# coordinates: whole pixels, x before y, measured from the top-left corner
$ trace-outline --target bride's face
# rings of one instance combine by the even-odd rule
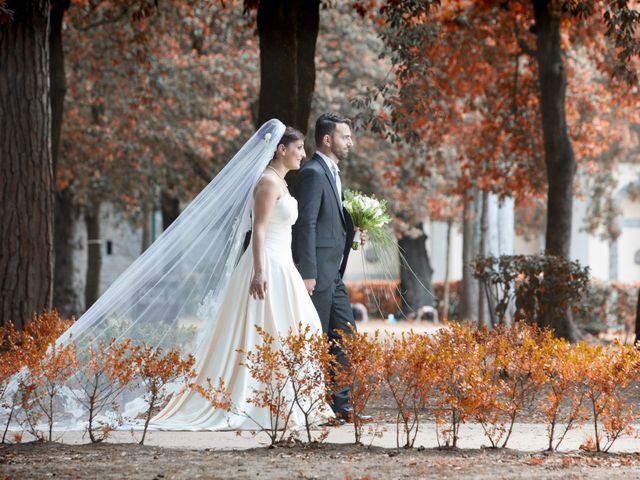
[[[306,157],[303,140],[297,140],[290,143],[284,148],[283,165],[289,170],[296,170],[300,168],[302,160]]]

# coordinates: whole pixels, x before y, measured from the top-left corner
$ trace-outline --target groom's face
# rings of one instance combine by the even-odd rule
[[[341,161],[347,159],[350,151],[353,146],[353,142],[349,125],[345,123],[338,123],[334,132],[331,138],[331,150],[337,159]]]

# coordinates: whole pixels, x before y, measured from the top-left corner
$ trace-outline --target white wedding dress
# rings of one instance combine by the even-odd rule
[[[253,299],[249,294],[249,288],[253,273],[253,258],[251,245],[241,257],[230,279],[208,347],[202,349],[203,353],[196,361],[197,378],[196,383],[206,387],[207,377],[215,384],[222,377],[231,395],[234,411],[242,414],[232,413],[214,409],[197,392],[189,391],[175,397],[152,421],[152,427],[169,430],[257,430],[259,425],[270,427],[270,413],[265,409],[260,409],[249,403],[254,389],[261,387],[251,377],[247,368],[238,364],[243,358],[236,350],[251,351],[261,340],[255,329],[256,324],[273,336],[286,336],[290,330],[297,334],[299,322],[310,325],[312,332],[321,333],[321,323],[300,275],[293,262],[291,251],[291,228],[297,218],[297,200],[286,193],[277,200],[272,212],[266,232],[264,250],[265,259],[264,272],[267,288],[264,300]],[[290,419],[290,426],[304,426],[304,418],[301,411],[295,408]],[[316,422],[324,421],[332,415],[329,405],[323,405],[318,412]]]

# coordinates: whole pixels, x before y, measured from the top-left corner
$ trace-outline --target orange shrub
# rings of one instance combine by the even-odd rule
[[[533,403],[545,379],[542,369],[546,359],[540,347],[548,339],[553,337],[550,331],[541,331],[538,327],[522,323],[509,327],[501,326],[488,332],[484,331],[476,333],[479,342],[486,345],[486,355],[483,361],[484,377],[489,383],[488,390],[483,396],[476,418],[482,425],[493,447],[506,447],[518,415],[522,410]]]
[[[587,397],[593,419],[595,448],[598,452],[602,451],[607,452],[618,438],[625,433],[630,434],[633,430],[631,424],[634,418],[635,413],[631,405],[626,404],[623,393],[630,385],[639,378],[640,352],[631,345],[623,345],[617,342],[607,347],[599,345],[593,346],[585,346],[584,365],[586,372],[584,380]]]
[[[115,399],[131,382],[136,372],[134,358],[135,350],[130,339],[119,342],[112,338],[109,342],[102,340],[95,345],[90,339],[88,345],[79,355],[82,367],[78,369],[76,376],[79,386],[77,398],[80,404],[84,406],[88,413],[88,425],[87,429],[92,443],[102,441],[112,428],[112,424],[104,424],[99,422],[99,427],[94,428],[96,417],[108,406],[112,406]]]
[[[585,353],[589,347],[583,343],[573,346],[564,340],[550,337],[541,345],[543,356],[546,360],[542,366],[544,374],[544,384],[547,388],[546,395],[540,400],[540,406],[548,423],[548,451],[557,450],[564,439],[568,431],[584,419],[584,411],[585,391],[583,384],[585,373]],[[556,431],[559,423],[563,423],[564,427],[557,438]],[[563,404],[566,412],[565,417],[561,415]]]
[[[382,360],[382,377],[385,384],[391,393],[398,409],[396,442],[400,448],[400,425],[402,424],[405,436],[404,447],[409,448],[413,447],[419,429],[420,419],[420,412],[429,405],[430,396],[433,383],[432,373],[436,364],[436,358],[433,352],[433,346],[428,336],[412,332],[404,334],[400,337],[392,336],[386,338],[383,343]]]
[[[65,346],[57,346],[54,341],[45,355],[28,360],[26,374],[21,380],[21,389],[22,393],[21,404],[24,410],[26,424],[30,433],[39,438],[44,439],[38,428],[38,422],[44,415],[48,426],[48,440],[52,441],[54,417],[57,410],[55,402],[62,386],[76,371],[78,366],[75,344],[71,343]]]
[[[219,378],[218,382],[215,386],[211,379],[206,378],[207,386],[205,387],[198,384],[191,384],[190,388],[198,393],[206,400],[207,400],[214,409],[220,409],[226,411],[232,411],[232,402],[230,393],[223,379]]]
[[[450,323],[446,329],[439,330],[433,337],[433,354],[437,361],[433,372],[434,394],[436,423],[438,444],[441,445],[441,435],[444,441],[445,446],[457,447],[459,427],[482,406],[481,395],[485,382],[482,369],[482,360],[485,354],[484,347],[476,339],[471,328],[467,324]],[[439,429],[444,425],[444,430]]]
[[[180,382],[187,384],[194,378],[195,372],[193,368],[195,361],[193,354],[184,359],[179,350],[172,350],[164,354],[160,348],[144,345],[134,350],[132,357],[136,370],[136,375],[145,389],[145,399],[148,405],[143,432],[140,444],[143,445],[150,419],[155,410],[167,399],[168,395],[166,388],[169,383]]]
[[[77,364],[75,344],[55,345],[58,338],[73,322],[61,320],[57,312],[53,310],[34,315],[32,321],[20,332],[9,327],[8,350],[13,352],[13,359],[16,363],[16,368],[26,368],[18,382],[18,388],[12,400],[12,412],[16,401],[20,403],[24,416],[22,422],[35,437],[45,439],[45,435],[39,431],[38,421],[44,416],[48,425],[48,434],[46,438],[51,442],[58,393],[63,384],[76,372]]]
[[[385,317],[390,313],[396,314],[401,308],[402,300],[398,293],[399,282],[387,280],[367,280],[363,281],[351,281],[345,282],[345,287],[349,296],[351,303],[360,303],[364,304],[368,312],[375,316]]]
[[[253,391],[253,396],[247,401],[253,405],[265,409],[270,413],[269,423],[264,425],[233,404],[229,391],[221,378],[215,386],[211,380],[207,378],[207,386],[192,385],[193,389],[200,393],[215,409],[220,409],[251,419],[260,431],[264,432],[269,436],[272,446],[285,438],[293,409],[298,408],[304,418],[308,442],[312,443],[313,418],[319,418],[320,409],[326,404],[329,373],[334,357],[329,352],[329,342],[324,334],[313,334],[309,326],[298,323],[297,333],[290,329],[287,336],[275,338],[260,327],[255,326],[262,342],[251,351],[238,350],[245,358],[243,365],[248,368],[251,377],[262,386]],[[323,440],[327,437],[325,432],[318,437]]]
[[[383,352],[378,331],[373,335],[357,332],[344,332],[338,342],[338,346],[344,351],[349,363],[347,367],[335,362],[334,367],[334,380],[336,389],[350,388],[355,438],[355,444],[361,443],[363,428],[362,416],[366,410],[369,401],[377,395],[382,382]]]
[[[262,342],[249,351],[238,350],[246,358],[243,364],[249,371],[251,376],[262,387],[253,390],[253,395],[248,399],[249,403],[261,409],[266,409],[269,413],[269,425],[263,425],[246,412],[237,412],[246,415],[255,423],[258,428],[269,436],[272,446],[284,439],[288,430],[289,422],[292,412],[293,404],[288,396],[291,389],[291,380],[284,365],[282,348],[273,336],[256,324],[256,330],[261,338]]]
[[[18,390],[9,391],[10,382],[12,378],[24,365],[24,358],[17,345],[23,342],[19,339],[23,332],[15,330],[13,323],[9,323],[4,327],[0,327],[0,405],[3,409],[8,410],[7,420],[5,426],[2,437],[2,443],[5,443],[7,432],[18,404],[19,392]]]
[[[288,375],[293,392],[293,401],[304,416],[308,442],[312,442],[311,430],[312,424],[311,419],[327,401],[327,382],[330,377],[330,368],[335,358],[330,353],[330,345],[326,335],[312,333],[309,325],[304,326],[299,322],[298,327],[298,333],[294,333],[291,328],[286,337],[280,339],[283,348],[282,353],[282,359],[284,367]]]
[[[438,445],[457,446],[460,425],[472,418],[481,424],[493,447],[506,447],[518,415],[529,405],[536,405],[548,421],[549,450],[557,450],[569,430],[586,419],[586,405],[592,414],[595,436],[582,447],[607,452],[621,435],[631,433],[635,410],[627,404],[624,393],[640,379],[640,351],[618,342],[608,346],[580,343],[572,345],[535,326],[521,323],[488,331],[453,322],[431,337],[410,332],[399,337],[353,332],[343,335],[338,344],[350,363],[345,367],[338,364],[330,353],[327,337],[315,334],[301,324],[286,336],[276,338],[256,326],[261,342],[244,354],[244,365],[258,385],[248,402],[269,412],[269,425],[255,424],[269,435],[272,445],[285,438],[294,408],[304,415],[308,442],[312,442],[311,420],[327,400],[327,390],[351,388],[356,443],[361,443],[364,424],[360,419],[383,384],[388,388],[397,408],[397,444],[409,447],[413,447],[424,409],[434,409]],[[89,410],[89,435],[92,442],[101,441],[113,426],[109,424],[95,424],[97,416],[136,376],[145,389],[148,406],[141,443],[143,444],[152,413],[167,399],[168,384],[182,381],[189,385],[195,375],[193,355],[184,359],[176,349],[166,353],[150,346],[133,347],[130,340],[101,342],[76,353],[75,344],[56,345],[56,340],[69,324],[61,321],[54,311],[36,316],[24,331],[16,331],[10,324],[0,330],[0,398],[9,415],[2,441],[17,410],[24,409],[19,422],[38,438],[45,438],[38,425],[43,418],[49,426],[47,439],[51,440],[60,387],[74,374],[80,386],[78,400]],[[237,410],[222,379],[215,386],[209,378],[206,386],[188,385],[202,394],[213,407],[252,417]],[[326,385],[331,368],[334,373],[333,384]],[[19,389],[8,391],[11,378]],[[20,378],[14,376],[23,368]]]

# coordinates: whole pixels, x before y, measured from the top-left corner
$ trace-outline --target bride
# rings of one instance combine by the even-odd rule
[[[79,350],[103,340],[131,338],[134,343],[144,343],[164,350],[179,349],[184,356],[193,354],[196,360],[197,382],[204,386],[207,378],[215,382],[222,377],[230,392],[235,411],[248,414],[233,414],[213,409],[199,394],[189,391],[176,395],[152,421],[153,428],[176,430],[259,429],[257,423],[268,424],[269,413],[247,403],[256,384],[245,367],[240,367],[237,349],[252,350],[260,340],[255,328],[256,324],[275,337],[287,335],[290,329],[296,332],[299,322],[320,334],[320,321],[291,256],[291,227],[297,217],[297,202],[288,193],[284,177],[289,170],[298,169],[304,156],[304,135],[274,119],[263,124],[223,169],[185,209],[172,225],[159,237],[57,341],[58,347],[74,342]],[[63,389],[55,429],[84,429],[87,413],[74,399],[73,378]],[[104,415],[110,418],[121,415],[125,418],[135,418],[147,408],[140,391],[126,391],[118,398],[114,409]],[[250,247],[243,255],[242,248],[246,233],[251,227],[253,218],[253,232]],[[322,405],[316,422],[332,416],[328,405]],[[301,413],[294,411],[291,420],[293,425],[303,425]]]
[[[215,430],[229,428],[234,430],[255,429],[258,425],[269,426],[271,414],[264,409],[258,408],[247,401],[259,386],[250,376],[247,368],[240,366],[241,357],[236,349],[251,350],[260,340],[255,329],[256,324],[274,337],[286,335],[290,331],[298,333],[299,322],[309,324],[313,333],[322,333],[321,323],[301,277],[293,262],[291,251],[291,229],[297,218],[297,201],[289,194],[284,176],[291,170],[297,170],[305,157],[304,134],[288,126],[276,146],[275,153],[253,191],[253,225],[250,245],[233,272],[218,314],[219,320],[206,341],[207,345],[198,359],[196,382],[204,387],[207,379],[223,379],[225,384],[230,386],[231,403],[239,414],[214,410],[197,392],[189,391],[176,398],[153,419],[152,424],[158,428],[202,429]],[[290,421],[294,425],[305,425],[300,410],[294,409]],[[325,420],[332,414],[326,405],[321,411]]]

